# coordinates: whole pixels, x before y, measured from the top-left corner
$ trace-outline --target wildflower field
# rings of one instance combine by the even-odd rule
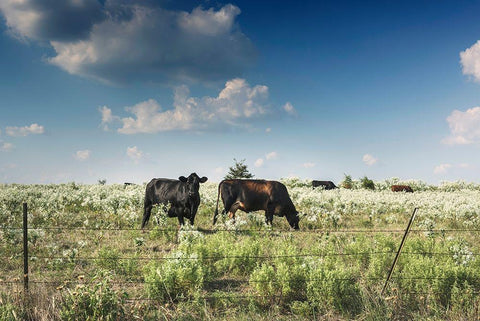
[[[217,319],[240,320],[252,319],[263,320],[403,320],[418,319],[441,320],[478,320],[480,316],[480,185],[461,182],[445,183],[435,186],[418,181],[400,182],[397,178],[375,183],[375,190],[362,189],[355,180],[351,189],[324,190],[311,188],[310,182],[296,179],[283,179],[292,199],[301,216],[299,231],[291,230],[285,218],[274,217],[273,226],[264,226],[264,212],[244,213],[239,210],[235,224],[224,216],[212,227],[212,220],[217,198],[217,184],[207,183],[200,186],[201,202],[194,226],[187,225],[179,229],[177,218],[167,218],[161,205],[156,207],[145,232],[140,229],[145,185],[81,185],[73,183],[57,185],[0,185],[0,320],[209,320]],[[28,202],[29,289],[27,294],[23,289],[22,202]],[[392,277],[383,296],[381,292],[410,216],[417,206],[418,214]],[[414,193],[390,192],[390,184],[404,183],[413,187]]]

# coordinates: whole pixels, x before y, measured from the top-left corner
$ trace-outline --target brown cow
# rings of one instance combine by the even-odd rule
[[[413,191],[413,190],[410,186],[406,185],[392,185],[391,188],[392,191],[395,192],[408,192],[412,193]]]
[[[273,215],[281,216],[285,216],[291,227],[295,229],[299,228],[298,224],[299,220],[298,213],[294,205],[289,196],[287,189],[284,184],[277,181],[238,179],[231,179],[220,182],[218,189],[217,203],[213,221],[213,225],[216,223],[218,212],[218,205],[220,194],[224,207],[222,214],[229,213],[230,218],[235,218],[235,214],[238,209],[247,212],[261,210],[265,210],[266,223],[272,225]]]

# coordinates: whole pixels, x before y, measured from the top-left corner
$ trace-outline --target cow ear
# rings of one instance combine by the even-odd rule
[[[180,176],[179,179],[181,182],[187,182],[187,178],[183,176]]]
[[[209,179],[207,177],[203,177],[201,178],[200,179],[200,183],[203,183],[207,181]]]

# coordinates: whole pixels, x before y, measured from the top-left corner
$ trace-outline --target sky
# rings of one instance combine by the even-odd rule
[[[458,180],[480,183],[480,19],[480,3],[475,1],[284,1],[91,0],[0,0],[0,183],[93,183],[106,178],[107,183],[146,182],[155,177],[175,178],[195,172],[219,183],[235,160],[244,160],[256,178],[273,179],[292,177],[340,182],[346,173],[356,179],[366,176],[376,181],[396,177],[403,180],[418,179],[432,184]]]

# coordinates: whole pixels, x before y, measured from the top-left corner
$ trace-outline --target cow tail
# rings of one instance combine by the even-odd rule
[[[216,207],[213,219],[213,225],[215,225],[217,220],[218,212],[218,208],[220,193],[220,189],[223,182],[223,181],[219,183],[218,190],[217,198]]]

